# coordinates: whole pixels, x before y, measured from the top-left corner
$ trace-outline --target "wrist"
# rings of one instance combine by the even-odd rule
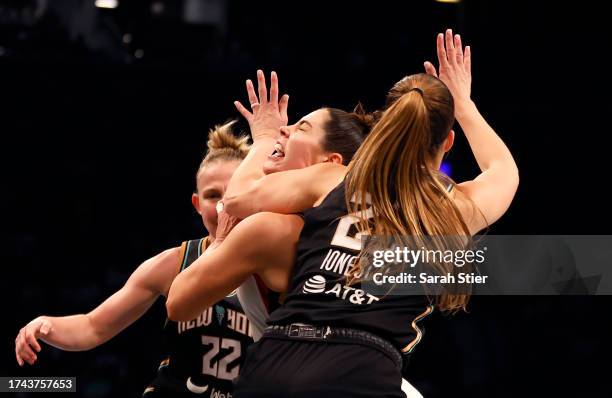
[[[276,138],[274,138],[268,135],[262,135],[257,137],[254,135],[252,136],[253,140],[253,146],[255,146],[274,145],[276,142]]]
[[[455,117],[460,123],[463,118],[469,117],[477,113],[477,108],[474,102],[469,98],[465,98],[467,99],[462,99],[455,102]]]
[[[275,141],[279,135],[279,130],[277,129],[259,129],[257,130],[252,130],[251,133],[252,138],[254,142],[255,142],[267,139],[271,139],[271,140]]]

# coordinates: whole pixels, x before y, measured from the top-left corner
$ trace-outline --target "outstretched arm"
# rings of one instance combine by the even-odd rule
[[[172,248],[146,261],[137,268],[122,288],[89,313],[59,317],[39,316],[22,328],[15,341],[15,351],[17,361],[21,367],[26,362],[32,365],[37,359],[36,352],[41,352],[41,347],[37,340],[38,339],[58,348],[69,351],[79,351],[91,349],[109,340],[142,316],[161,294],[166,294],[172,281],[178,272],[180,248]]]
[[[286,289],[295,254],[295,248],[303,223],[299,216],[286,216],[269,213],[260,213],[241,221],[216,249],[207,251],[185,270],[176,277],[170,289],[166,305],[169,318],[175,321],[188,321],[196,318],[209,306],[222,299],[242,284],[248,276],[258,273],[271,290],[282,291]]]
[[[453,96],[455,107],[455,116],[465,134],[482,173],[473,180],[464,182],[458,185],[458,189],[463,195],[456,195],[456,201],[471,232],[476,233],[499,219],[507,210],[515,195],[519,181],[518,168],[508,148],[479,112],[475,104],[470,98],[471,82],[471,47],[463,48],[459,34],[454,36],[449,28],[445,35],[439,34],[437,38],[437,51],[439,63],[439,78],[447,85]],[[425,66],[427,73],[437,76],[435,67],[426,61]],[[471,204],[475,204],[476,210]]]

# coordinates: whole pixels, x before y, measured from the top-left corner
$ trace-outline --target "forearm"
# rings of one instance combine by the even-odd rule
[[[42,336],[43,341],[58,348],[70,351],[78,351],[91,349],[104,343],[118,334],[128,326],[141,317],[151,306],[160,294],[143,286],[136,280],[142,276],[136,271],[126,285],[89,313],[62,317],[47,317],[51,322],[53,326],[50,333],[46,336]],[[139,268],[142,272],[145,268]]]
[[[276,173],[264,177],[260,180],[254,181],[248,189],[238,195],[225,197],[223,201],[225,211],[232,216],[240,219],[244,219],[254,214],[262,212],[272,212],[282,214],[291,214],[303,211],[312,207],[317,197],[309,192],[300,189],[285,183],[285,179],[279,178],[281,173]],[[283,187],[282,191],[277,187]]]
[[[239,195],[247,191],[252,187],[253,183],[264,176],[263,169],[263,165],[267,158],[273,151],[276,139],[269,137],[260,137],[252,146],[246,158],[241,163],[234,173],[228,185],[225,196],[234,196]]]
[[[225,212],[235,217],[244,218],[259,212],[268,212],[284,214],[291,214],[300,212],[310,208],[321,198],[325,196],[342,181],[346,172],[346,166],[326,162],[313,165],[300,169],[291,170],[268,174],[260,179],[255,181],[241,194],[232,196],[226,194],[223,200]]]
[[[248,219],[238,224],[221,244],[213,250],[209,249],[176,277],[171,285],[166,303],[168,318],[174,321],[189,321],[196,318],[207,308],[225,297],[244,282],[246,278],[256,272],[264,264],[268,262],[268,258],[258,251],[266,239],[267,224],[261,224],[253,226],[253,219]]]
[[[177,276],[171,286],[168,295],[166,302],[166,307],[168,318],[174,321],[188,321],[197,317],[206,307],[205,303],[202,305],[201,291],[197,289],[197,279],[194,275],[188,276],[185,271]]]
[[[475,104],[470,100],[465,100],[456,102],[456,118],[462,128],[477,162],[482,172],[486,172],[492,168],[509,173],[518,173],[516,164],[508,148],[501,139],[490,126],[479,112]]]
[[[74,315],[59,317],[53,317],[45,316],[40,318],[45,318],[51,321],[53,326],[48,334],[40,337],[45,343],[66,351],[81,351],[88,350],[97,346],[104,342],[101,336],[96,333],[89,317],[85,314]]]
[[[201,268],[206,269],[204,258],[197,259],[202,260],[200,265],[194,263],[186,270],[180,273],[174,281],[171,286],[166,303],[168,318],[174,321],[189,321],[196,318],[209,307],[220,300],[240,285],[241,281],[220,278],[211,272],[202,272]],[[212,258],[212,261],[218,261],[218,258]]]

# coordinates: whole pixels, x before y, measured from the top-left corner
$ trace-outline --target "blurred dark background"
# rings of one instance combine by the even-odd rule
[[[0,376],[76,376],[82,397],[136,397],[153,377],[164,348],[159,345],[165,314],[161,299],[148,314],[110,342],[89,352],[69,353],[45,346],[35,367],[18,368],[14,359],[14,338],[21,327],[38,315],[62,315],[87,312],[119,288],[142,261],[159,252],[206,233],[190,204],[195,172],[204,150],[208,127],[238,115],[231,102],[245,99],[244,79],[254,77],[257,68],[279,72],[282,91],[291,94],[290,121],[324,105],[350,109],[360,100],[370,111],[382,106],[387,89],[404,75],[422,71],[423,60],[435,60],[435,34],[451,26],[473,50],[473,99],[513,152],[521,172],[521,187],[509,212],[490,232],[496,234],[609,234],[608,153],[612,107],[609,56],[612,38],[604,2],[471,1],[444,3],[433,1],[279,1],[259,2],[231,0],[4,0],[0,2],[0,146],[2,310]],[[609,396],[611,384],[604,364],[610,334],[610,296],[566,296],[562,297],[474,297],[469,313],[449,318],[434,316],[427,325],[427,334],[411,360],[411,381],[426,397]],[[448,160],[456,181],[474,177],[478,170],[464,139],[459,138]]]

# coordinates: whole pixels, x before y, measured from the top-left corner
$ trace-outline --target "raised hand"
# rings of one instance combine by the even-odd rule
[[[37,359],[36,352],[41,352],[41,347],[37,340],[39,337],[48,335],[52,331],[53,327],[52,323],[43,317],[37,317],[21,329],[15,341],[15,349],[16,359],[19,365],[23,366],[25,361],[32,366]]]
[[[471,51],[469,46],[463,47],[460,35],[453,35],[452,30],[448,29],[445,34],[440,33],[437,37],[437,53],[439,65],[439,72],[431,62],[425,62],[424,66],[427,73],[436,77],[443,81],[449,89],[454,99],[455,103],[470,101],[472,77],[471,74]]]
[[[257,70],[258,88],[258,95],[255,91],[253,84],[251,80],[246,81],[247,92],[252,112],[247,109],[238,101],[233,102],[237,109],[245,118],[249,124],[253,140],[256,141],[262,137],[268,137],[277,138],[280,133],[280,127],[287,125],[288,121],[287,112],[289,96],[287,94],[283,95],[279,101],[278,77],[275,72],[271,72],[271,78],[270,95],[269,100],[265,78],[263,71]]]

